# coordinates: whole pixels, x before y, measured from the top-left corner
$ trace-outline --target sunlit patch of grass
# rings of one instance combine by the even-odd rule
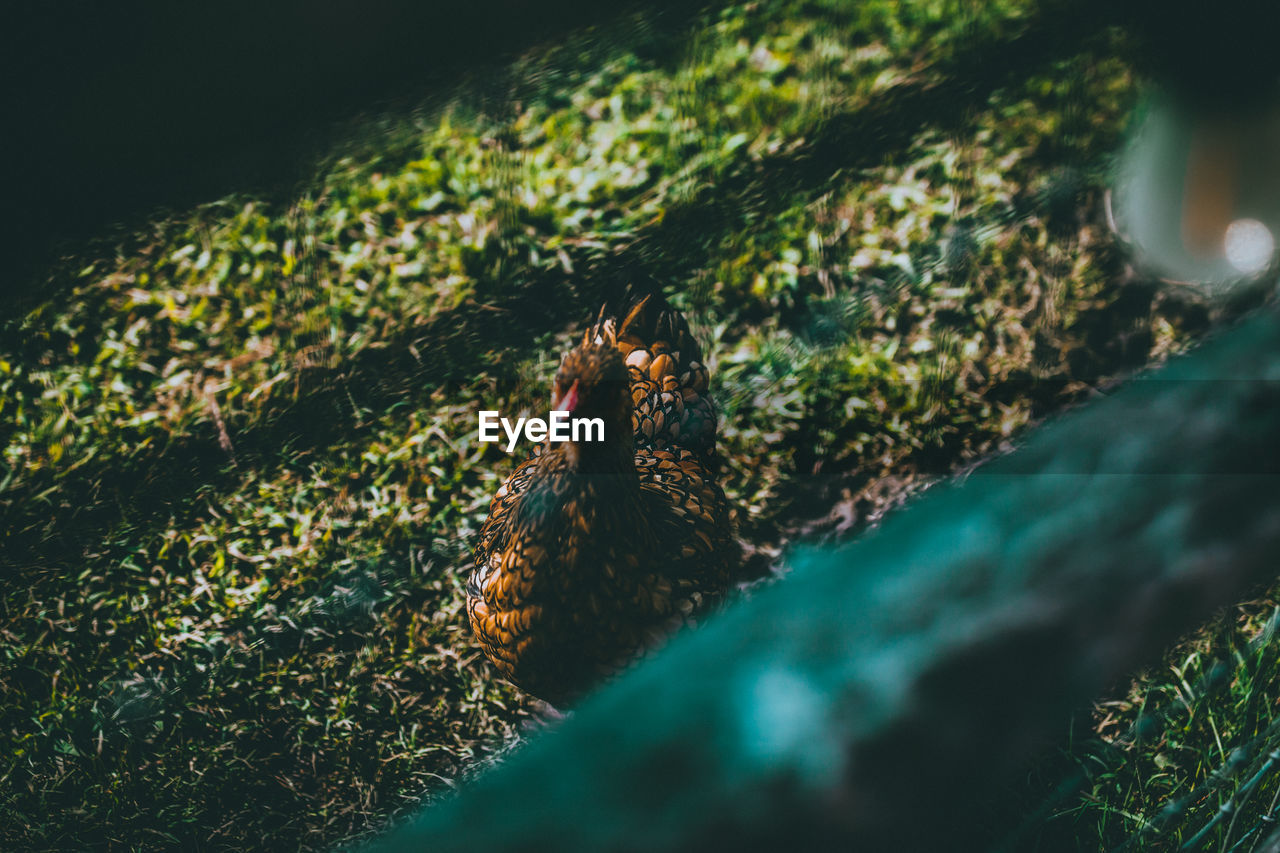
[[[925,48],[933,59],[968,34],[1015,21],[1023,4],[992,5],[979,16],[962,15],[958,32],[944,26],[955,11],[946,3],[866,4],[855,15],[779,2],[724,8],[693,39],[685,61],[672,68],[624,51],[588,73],[569,74],[572,89],[530,99],[509,122],[457,106],[441,106],[427,123],[407,121],[370,146],[327,160],[313,187],[289,204],[254,198],[231,198],[156,224],[129,245],[129,254],[92,258],[75,274],[79,282],[66,299],[39,307],[10,330],[22,348],[5,352],[0,391],[13,426],[4,454],[15,484],[46,467],[66,471],[103,454],[118,456],[215,418],[212,402],[227,421],[291,403],[291,380],[307,368],[332,365],[379,342],[417,316],[459,303],[510,263],[527,266],[553,260],[563,242],[608,241],[633,234],[688,194],[680,185],[711,186],[727,169],[817,131],[826,116],[867,103],[885,68],[913,66]]]

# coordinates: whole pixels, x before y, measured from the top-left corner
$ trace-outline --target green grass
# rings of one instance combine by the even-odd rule
[[[1122,258],[1101,221],[1100,193],[1136,95],[1132,73],[1104,40],[978,87],[947,82],[1039,14],[1030,4],[865,3],[768,2],[724,6],[666,55],[581,43],[521,58],[512,74],[519,104],[486,114],[466,94],[415,117],[392,117],[318,165],[314,182],[292,199],[237,196],[156,221],[117,244],[101,243],[49,274],[55,297],[7,323],[0,358],[3,543],[14,577],[0,599],[0,773],[0,844],[6,847],[322,847],[374,827],[514,742],[528,716],[523,697],[495,677],[472,643],[459,608],[471,543],[511,458],[474,437],[480,407],[516,414],[544,407],[554,366],[611,276],[643,264],[665,278],[705,344],[723,417],[724,480],[743,539],[770,554],[801,533],[851,534],[918,487],[999,448],[1091,387],[1182,348],[1210,324],[1205,307],[1124,275]],[[1150,813],[1169,789],[1151,785],[1132,813]],[[916,115],[940,90],[955,110]],[[1202,731],[1186,747],[1212,756]]]
[[[1100,849],[1243,851],[1258,849],[1273,830],[1280,791],[1273,752],[1280,743],[1280,666],[1276,654],[1276,632],[1280,622],[1280,606],[1274,589],[1264,597],[1232,607],[1169,651],[1165,658],[1097,704],[1088,718],[1077,721],[1070,745],[1041,760],[1031,771],[1026,786],[1006,794],[1023,802],[1028,819],[1016,837],[1016,849]]]

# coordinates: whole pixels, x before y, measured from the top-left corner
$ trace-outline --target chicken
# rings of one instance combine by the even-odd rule
[[[598,680],[615,672],[719,600],[729,583],[734,556],[727,501],[715,478],[716,415],[708,392],[708,372],[683,317],[656,294],[640,296],[629,289],[617,314],[604,308],[579,345],[565,356],[553,384],[553,409],[604,421],[603,441],[543,442],[509,477],[494,497],[475,554],[475,566],[467,586],[467,613],[475,636],[501,674],[529,693],[557,706],[574,700]]]

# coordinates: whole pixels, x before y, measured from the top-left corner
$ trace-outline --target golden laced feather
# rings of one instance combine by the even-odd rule
[[[475,555],[475,568],[468,584],[468,617],[481,646],[503,675],[532,694],[557,704],[571,700],[601,677],[614,672],[715,601],[728,585],[733,552],[726,497],[714,479],[715,413],[708,392],[708,374],[685,320],[656,295],[627,299],[621,319],[604,309],[561,365],[553,390],[555,398],[576,400],[574,416],[601,417],[606,424],[603,443],[542,443],[513,473],[494,496]]]

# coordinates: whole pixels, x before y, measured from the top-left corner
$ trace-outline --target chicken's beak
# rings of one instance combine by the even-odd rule
[[[579,380],[575,379],[571,386],[567,389],[561,397],[553,403],[553,411],[566,411],[572,413],[577,406],[579,401],[578,393],[579,385]]]

